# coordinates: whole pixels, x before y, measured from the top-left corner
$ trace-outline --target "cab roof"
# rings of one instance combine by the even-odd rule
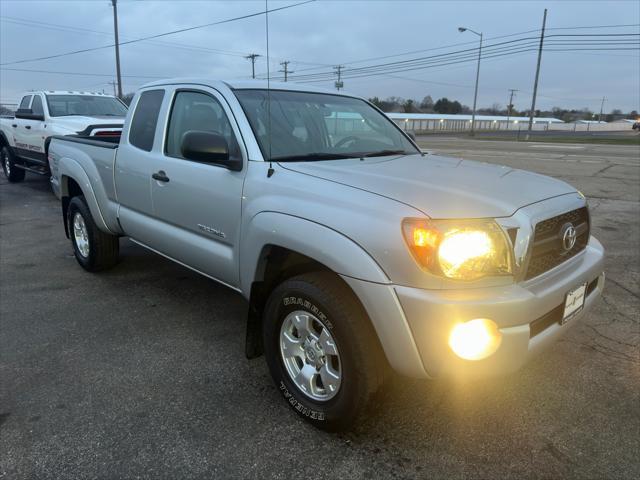
[[[180,78],[172,78],[151,82],[144,85],[140,88],[146,88],[154,86],[170,85],[174,84],[195,84],[208,86],[214,88],[223,86],[233,90],[236,89],[267,89],[268,87],[272,90],[284,90],[350,96],[354,96],[347,93],[342,93],[337,91],[305,84],[290,82],[270,81],[259,79],[251,79],[221,80],[202,77],[182,77]]]

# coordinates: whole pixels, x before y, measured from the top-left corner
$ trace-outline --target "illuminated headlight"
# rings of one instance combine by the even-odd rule
[[[410,250],[420,265],[434,273],[453,279],[472,280],[485,276],[506,275],[511,274],[511,248],[505,232],[493,221],[474,221],[440,220],[436,221],[421,219],[406,219],[403,223],[403,233]]]
[[[463,323],[457,324],[452,330],[449,337],[449,346],[457,356],[467,360],[480,360],[488,357],[494,353],[498,348],[501,342],[502,335],[493,321],[488,319],[476,319]]]

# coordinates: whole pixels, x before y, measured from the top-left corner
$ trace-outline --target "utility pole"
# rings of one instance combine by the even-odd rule
[[[540,39],[536,71],[532,99],[532,104],[531,108],[529,121],[528,126],[528,132],[526,136],[525,140],[529,140],[529,135],[532,130],[533,120],[535,114],[535,110],[537,91],[539,76],[543,47],[545,30],[547,13],[547,8],[544,11],[542,27]]]
[[[341,79],[341,74],[344,67],[343,65],[338,65],[333,67],[334,71],[335,69],[337,74],[338,79],[337,80],[334,84],[336,88],[339,91],[342,87],[343,89],[343,83]]]
[[[604,102],[606,101],[606,98],[603,96],[601,104],[601,107],[598,119],[598,123],[600,123],[602,118]]]
[[[247,59],[251,60],[252,66],[252,78],[255,79],[255,64],[256,58],[260,57],[260,55],[253,53],[246,56],[245,55],[245,59]]]
[[[471,123],[470,135],[473,136],[475,135],[475,122],[477,102],[479,79],[481,57],[483,38],[483,33],[475,31],[466,27],[458,27],[458,31],[461,33],[468,31],[473,33],[479,37],[479,44],[477,66],[475,87],[474,96],[472,116]]]
[[[482,47],[483,35],[481,31],[480,35],[480,39],[478,55],[477,67],[476,78],[473,107],[471,127],[471,136],[475,136],[475,121],[477,101],[478,90],[479,80],[480,66]]]
[[[293,71],[289,71],[288,68],[288,64],[291,62],[289,61],[284,61],[279,64],[283,66],[283,70],[279,70],[279,72],[283,72],[284,74],[284,81],[287,82],[288,80],[288,74],[290,73],[294,73]]]
[[[123,97],[122,90],[121,71],[120,66],[119,43],[118,27],[117,4],[117,0],[111,0],[113,8],[114,22],[115,48],[116,64],[116,68],[118,88],[117,97],[122,98]]]
[[[515,92],[520,91],[516,89],[509,89],[510,93],[509,104],[508,102],[507,111],[507,130],[509,126],[509,124],[510,116],[512,111],[513,103],[513,99]]]

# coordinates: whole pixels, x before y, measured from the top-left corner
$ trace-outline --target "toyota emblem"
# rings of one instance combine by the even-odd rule
[[[566,252],[570,251],[574,246],[576,242],[577,237],[577,233],[575,228],[572,223],[568,223],[562,226],[561,233],[562,245],[565,251]]]

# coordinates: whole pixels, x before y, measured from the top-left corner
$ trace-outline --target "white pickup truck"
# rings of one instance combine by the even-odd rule
[[[23,95],[14,116],[0,116],[0,156],[4,173],[10,182],[19,182],[24,180],[26,171],[47,176],[50,172],[47,156],[49,143],[53,135],[70,135],[93,136],[115,140],[119,139],[127,109],[126,105],[115,97],[99,93],[64,91],[31,91]]]
[[[134,97],[119,144],[71,136],[55,137],[50,145],[53,185],[62,202],[62,220],[80,266],[90,272],[116,265],[121,235],[239,292],[249,301],[247,356],[264,352],[276,387],[288,405],[315,425],[330,430],[346,428],[365,407],[372,394],[381,387],[388,366],[401,374],[422,378],[476,376],[513,372],[564,334],[595,302],[604,286],[603,247],[592,235],[587,201],[574,187],[553,178],[501,166],[424,154],[386,115],[361,98],[300,85],[199,79],[173,79],[146,85]],[[228,358],[228,368],[233,371],[236,359]]]

